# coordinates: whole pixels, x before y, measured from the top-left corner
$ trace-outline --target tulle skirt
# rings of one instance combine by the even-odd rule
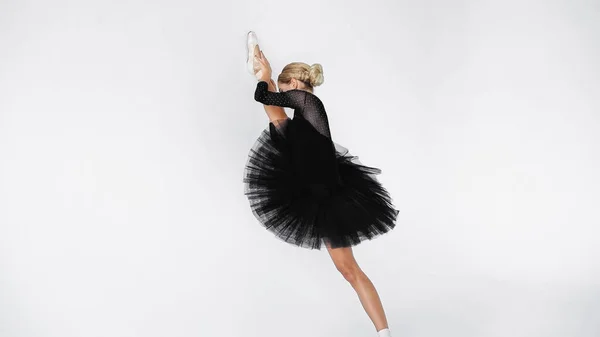
[[[309,249],[321,249],[325,243],[332,248],[355,246],[366,239],[370,240],[392,230],[399,212],[393,205],[390,195],[375,176],[381,173],[380,169],[363,165],[356,156],[351,155],[345,147],[333,142],[337,177],[324,181],[308,181],[302,178],[297,166],[298,161],[294,157],[297,153],[293,145],[298,135],[291,132],[295,120],[288,118],[283,124],[276,126],[272,123],[262,132],[250,150],[244,170],[244,193],[248,198],[252,212],[261,224],[278,238],[290,244]]]

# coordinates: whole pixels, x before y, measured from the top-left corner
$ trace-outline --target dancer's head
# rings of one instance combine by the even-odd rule
[[[279,89],[282,92],[294,89],[299,89],[308,91],[312,93],[314,88],[315,87],[320,85],[324,82],[323,73],[323,69],[320,64],[316,63],[311,66],[302,62],[292,62],[284,67],[281,73],[278,77],[277,81]]]

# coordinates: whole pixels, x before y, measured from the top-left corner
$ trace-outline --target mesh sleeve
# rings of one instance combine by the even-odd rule
[[[283,92],[272,92],[268,91],[268,83],[264,81],[259,81],[254,96],[255,100],[266,105],[272,105],[282,107],[287,107],[295,109],[300,116],[312,125],[315,130],[327,138],[331,138],[328,118],[322,103],[317,97],[303,90],[291,90]]]
[[[294,108],[294,109],[302,107],[304,103],[305,94],[299,91],[279,92],[274,92],[268,91],[268,83],[264,81],[259,81],[257,85],[254,96],[255,100],[266,105],[272,105],[276,106]]]

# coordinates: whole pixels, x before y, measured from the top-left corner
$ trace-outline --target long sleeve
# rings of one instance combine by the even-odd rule
[[[259,81],[257,85],[254,96],[255,100],[266,105],[270,105],[293,108],[295,110],[294,117],[300,117],[306,121],[319,133],[327,138],[331,138],[327,115],[323,104],[318,97],[313,94],[303,90],[291,90],[283,92],[272,92],[268,91],[268,83],[264,81]]]
[[[272,105],[276,106],[294,108],[294,109],[301,108],[303,104],[305,96],[305,93],[299,91],[283,92],[274,92],[268,91],[268,83],[264,81],[259,81],[257,85],[254,96],[255,100],[266,105]]]

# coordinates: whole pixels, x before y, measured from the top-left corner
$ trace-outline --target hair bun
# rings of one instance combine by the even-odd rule
[[[309,75],[310,84],[314,87],[321,85],[324,81],[323,70],[321,64],[316,63],[310,66]]]

